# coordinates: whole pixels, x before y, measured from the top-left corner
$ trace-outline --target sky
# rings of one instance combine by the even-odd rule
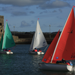
[[[75,0],[0,0],[0,15],[4,16],[4,27],[6,23],[6,20],[9,20],[7,21],[9,26],[9,27],[11,31],[26,32],[32,32],[36,30],[36,26],[38,18],[39,18],[39,22],[42,32],[55,32],[59,30],[59,28],[61,32],[64,26],[68,16],[72,8],[75,4]],[[75,7],[74,10],[75,12]]]

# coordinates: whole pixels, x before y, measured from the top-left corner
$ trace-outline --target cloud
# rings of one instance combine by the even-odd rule
[[[34,11],[30,11],[31,14],[34,14]]]
[[[49,3],[45,3],[38,6],[42,9],[48,9],[53,8],[57,8],[69,6],[71,5],[66,2],[65,2],[58,0],[53,1],[55,2]]]
[[[31,23],[34,24],[34,21],[32,19]]]
[[[62,14],[62,10],[60,9],[59,10]]]
[[[42,11],[44,12],[40,12],[40,14],[47,13],[47,11]]]
[[[58,11],[54,10],[53,13],[57,12]]]
[[[17,12],[12,12],[12,16],[26,16],[28,14],[26,12],[16,11]]]
[[[46,1],[50,1],[48,0],[0,0],[0,4],[7,4],[11,5],[15,6],[13,5],[18,6],[25,6],[36,5],[45,3]]]
[[[21,7],[17,7],[9,6],[11,7],[6,6],[8,7],[2,7],[2,9],[0,11],[3,11],[5,13],[9,13],[13,16],[27,16],[27,10],[26,12],[24,11],[28,9],[26,9]]]
[[[20,27],[24,27],[31,26],[30,24],[24,21],[23,22],[22,20],[21,25]]]
[[[13,10],[13,8],[11,7],[3,7],[2,6],[1,11],[5,12],[9,12]]]
[[[40,14],[43,14],[43,12],[40,12]]]
[[[47,11],[44,11],[44,13],[47,13]]]

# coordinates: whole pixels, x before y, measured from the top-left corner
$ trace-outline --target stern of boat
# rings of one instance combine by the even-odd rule
[[[70,71],[74,71],[75,69],[75,67],[70,65],[67,65],[67,70]]]
[[[38,55],[43,54],[45,53],[43,52],[37,52]]]
[[[13,52],[6,51],[6,54],[13,54]]]

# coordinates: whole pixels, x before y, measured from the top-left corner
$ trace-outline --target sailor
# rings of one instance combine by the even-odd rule
[[[9,51],[6,49],[4,49],[4,51]]]
[[[11,52],[11,50],[7,50],[10,52]]]
[[[72,67],[73,65],[71,61],[69,62]]]
[[[68,62],[65,64],[70,65],[70,63]]]
[[[34,51],[37,52],[37,51],[36,47]]]
[[[59,63],[66,63],[65,59],[60,60],[62,61],[56,61],[57,65]]]
[[[31,51],[34,52],[35,52],[35,50]]]
[[[40,48],[39,51],[40,52],[42,52]]]
[[[66,63],[66,60],[64,59],[63,58],[61,62],[63,63]]]

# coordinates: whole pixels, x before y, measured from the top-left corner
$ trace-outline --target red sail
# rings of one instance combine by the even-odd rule
[[[73,7],[70,13],[66,23],[61,34],[59,38],[56,46],[51,60],[52,61],[62,60],[63,57],[65,60],[71,60],[75,59],[75,46],[74,48],[75,44],[75,31],[74,18],[74,12]]]
[[[54,51],[55,47],[59,37],[59,32],[61,31],[58,31],[58,32],[50,45],[47,50],[42,60],[42,62],[49,63],[51,60],[52,55]]]

